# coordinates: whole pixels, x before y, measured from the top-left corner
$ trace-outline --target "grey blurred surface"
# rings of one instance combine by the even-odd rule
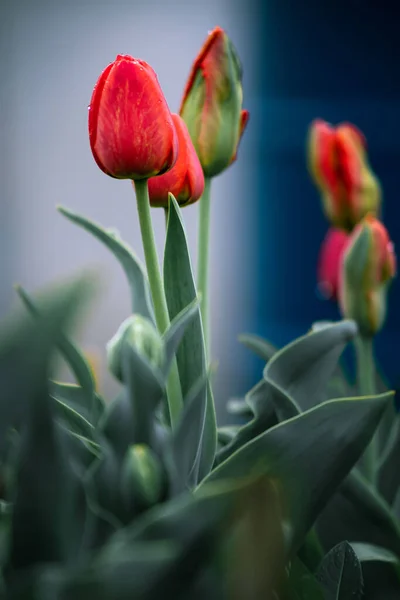
[[[250,109],[257,96],[256,21],[255,2],[219,0],[165,2],[161,0],[97,2],[25,1],[5,2],[1,0],[0,57],[0,166],[1,211],[0,220],[0,263],[1,275],[0,308],[2,317],[14,300],[12,284],[20,281],[30,292],[49,282],[89,266],[97,267],[102,275],[103,287],[88,320],[76,337],[84,349],[94,352],[104,367],[104,346],[129,312],[128,289],[122,272],[111,255],[93,238],[64,219],[54,208],[60,203],[109,227],[115,227],[139,255],[143,256],[133,191],[130,182],[112,180],[99,170],[91,155],[87,133],[87,109],[93,85],[104,67],[122,52],[147,60],[156,71],[172,111],[177,111],[190,66],[209,30],[218,24],[228,31],[240,55],[244,68],[244,106]],[[236,343],[237,334],[252,327],[252,257],[256,243],[252,229],[256,217],[251,209],[251,197],[255,190],[253,175],[253,142],[258,124],[251,119],[240,149],[237,163],[214,181],[211,260],[213,302],[212,309],[213,358],[219,362],[215,382],[220,414],[228,396],[242,392],[249,381],[246,372],[246,353]],[[197,209],[196,205],[183,211],[195,266],[196,262]],[[164,236],[164,215],[162,210],[153,210],[158,248],[161,256]],[[107,395],[115,392],[115,383],[102,372],[100,379],[101,390]]]

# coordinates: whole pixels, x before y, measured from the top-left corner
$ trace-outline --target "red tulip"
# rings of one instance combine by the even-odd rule
[[[179,115],[173,113],[172,118],[178,135],[179,145],[179,149],[177,161],[171,170],[164,174],[151,178],[148,183],[150,202],[151,206],[168,206],[168,192],[172,193],[180,205],[185,205],[190,204],[198,200],[202,195],[204,188],[204,177],[201,165],[195,150],[185,123]]]
[[[342,259],[350,237],[345,231],[339,229],[331,228],[328,231],[322,243],[319,256],[317,273],[318,287],[322,295],[327,298],[334,300],[338,298],[339,284],[339,278]]]
[[[231,164],[236,158],[238,145],[249,118],[249,112],[242,109],[243,96],[242,83],[242,71],[239,59],[231,41],[223,29],[216,27],[209,35],[194,62],[185,88],[181,106],[179,111],[187,126],[204,172],[207,177],[212,177],[219,174]]]
[[[325,213],[333,225],[350,231],[368,213],[378,214],[381,200],[381,192],[379,183],[369,166],[366,150],[366,140],[362,133],[353,125],[345,123],[335,127],[321,120],[315,120],[310,127],[308,145],[308,159],[310,172],[321,194]]]
[[[145,62],[126,55],[118,55],[115,61],[106,67],[95,85],[89,108],[89,136],[92,153],[99,167],[107,174],[116,178],[137,180],[151,177],[168,171],[175,163],[178,150],[177,136],[170,111],[153,69]]]
[[[386,314],[386,297],[390,282],[396,275],[396,258],[393,245],[385,226],[372,215],[367,215],[352,233],[343,256],[340,275],[339,298],[342,313],[344,317],[354,319],[357,323],[360,331],[365,335],[374,335],[382,327]]]

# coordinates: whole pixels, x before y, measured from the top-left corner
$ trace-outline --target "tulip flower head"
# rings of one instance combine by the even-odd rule
[[[228,167],[236,158],[238,145],[249,118],[249,112],[242,109],[243,94],[242,87],[242,70],[240,62],[232,43],[222,28],[216,27],[209,35],[193,64],[185,89],[180,109],[180,113],[187,126],[205,175],[209,177],[216,176]]]
[[[317,272],[318,286],[319,290],[324,297],[328,299],[337,300],[339,287],[339,276],[341,265],[343,255],[350,237],[348,233],[340,229],[330,228],[327,233],[322,243],[319,256]]]
[[[340,275],[339,292],[339,299],[342,313],[344,317],[354,319],[357,323],[360,331],[363,335],[372,336],[380,330],[385,320],[387,300],[386,296],[389,285],[396,273],[396,259],[393,246],[386,229],[382,223],[371,215],[367,215],[361,223],[356,227],[351,235],[347,248],[344,252]]]
[[[372,171],[368,163],[365,137],[354,125],[343,123],[336,127],[318,119],[313,122],[310,127],[308,142],[308,162],[310,172],[321,194],[324,211],[327,217],[334,226],[350,231],[368,213],[378,216],[381,202],[381,190],[378,180]]]
[[[151,178],[148,183],[150,204],[157,207],[168,207],[168,193],[173,194],[179,205],[185,205],[192,204],[200,198],[204,189],[204,176],[202,168],[185,123],[179,115],[173,113],[172,118],[177,132],[179,144],[178,158],[174,166],[167,173]]]
[[[178,140],[170,111],[153,69],[145,62],[126,55],[118,55],[115,61],[107,66],[99,78],[94,88],[89,108],[89,136],[91,149],[95,160],[102,171],[115,178],[136,180],[148,178],[168,171],[175,163],[178,150]]]

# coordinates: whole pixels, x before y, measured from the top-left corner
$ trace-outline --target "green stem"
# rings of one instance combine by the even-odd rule
[[[200,306],[202,318],[204,333],[206,352],[208,358],[210,351],[209,322],[209,251],[210,229],[210,221],[211,205],[210,198],[211,178],[205,178],[205,186],[203,194],[200,200],[199,215],[198,244],[198,291],[200,295]]]
[[[137,207],[148,276],[153,303],[157,327],[160,333],[164,333],[170,325],[170,321],[166,299],[160,271],[152,223],[148,190],[148,180],[139,180],[134,182],[137,201]],[[167,396],[171,422],[171,427],[175,426],[179,418],[183,403],[179,376],[176,359],[172,365],[167,383]]]
[[[355,339],[355,344],[357,364],[357,373],[358,391],[361,396],[370,396],[375,394],[375,368],[373,354],[373,338],[366,336],[360,335]],[[377,440],[375,434],[364,453],[365,471],[367,479],[375,486],[375,481],[377,458]]]

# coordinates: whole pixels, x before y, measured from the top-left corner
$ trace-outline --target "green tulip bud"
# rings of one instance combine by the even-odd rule
[[[124,460],[122,471],[122,478],[121,483],[123,496],[127,505],[136,502],[143,508],[147,508],[156,504],[161,498],[164,487],[164,475],[162,467],[159,460],[152,450],[146,444],[137,444],[129,447]]]
[[[145,356],[148,361],[157,368],[161,367],[164,361],[164,347],[162,339],[159,333],[150,320],[136,313],[128,318],[122,323],[117,332],[107,344],[107,357],[109,368],[116,378],[122,381],[122,350],[125,343],[129,344],[141,355]]]

